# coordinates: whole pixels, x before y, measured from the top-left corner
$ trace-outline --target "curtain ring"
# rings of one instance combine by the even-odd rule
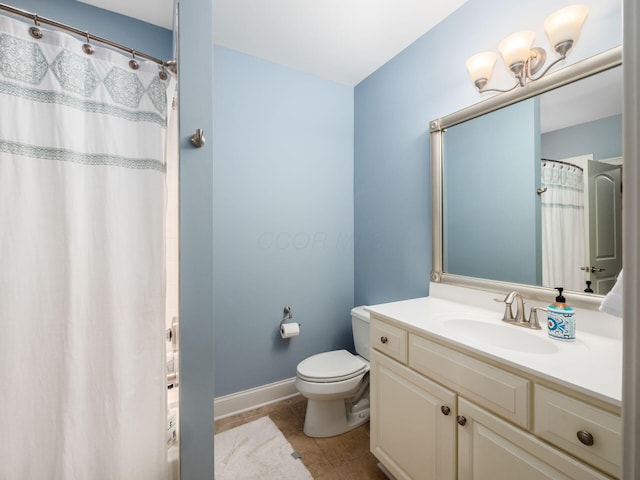
[[[160,79],[164,81],[167,80],[168,76],[167,72],[164,66],[164,65],[160,66],[159,65],[159,70],[158,74]]]
[[[91,55],[95,52],[94,48],[90,43],[90,33],[87,31],[85,31],[86,41],[86,43],[82,45],[82,48],[85,54],[90,55]]]
[[[36,39],[40,39],[43,37],[43,33],[39,27],[40,26],[40,22],[38,20],[38,15],[34,14],[33,18],[35,25],[35,26],[29,28],[29,33],[32,37]]]
[[[132,58],[129,62],[129,67],[134,70],[136,70],[139,68],[139,64],[135,59],[135,50],[133,49],[131,49]]]

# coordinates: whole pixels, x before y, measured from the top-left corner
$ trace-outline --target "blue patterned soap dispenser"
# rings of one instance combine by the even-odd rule
[[[566,304],[566,300],[562,293],[564,288],[556,287],[559,293],[554,303],[548,306],[548,319],[547,323],[549,336],[556,339],[564,341],[575,341],[575,313],[574,309]]]

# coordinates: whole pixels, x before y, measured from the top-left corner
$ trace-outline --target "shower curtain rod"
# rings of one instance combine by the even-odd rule
[[[68,31],[84,38],[86,38],[87,42],[94,41],[128,53],[134,57],[136,56],[153,62],[168,69],[173,73],[176,73],[176,64],[175,60],[164,61],[147,54],[135,50],[112,41],[68,25],[39,15],[25,10],[23,10],[0,2],[0,10],[4,11],[33,20],[36,26],[42,23],[64,30]]]
[[[543,158],[541,158],[541,161],[543,161],[555,163],[569,166],[577,169],[583,172],[583,168],[577,165],[567,162],[559,160],[555,160]]]

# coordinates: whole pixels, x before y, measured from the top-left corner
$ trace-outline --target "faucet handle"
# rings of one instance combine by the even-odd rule
[[[503,300],[494,297],[494,301],[501,303],[505,303],[505,311],[503,316],[502,321],[507,322],[513,322],[515,319],[513,315],[512,309],[511,307],[513,299],[510,292]]]
[[[541,329],[541,327],[538,318],[537,313],[539,310],[547,312],[547,309],[543,307],[531,307],[530,315],[529,318],[528,322],[531,329]]]

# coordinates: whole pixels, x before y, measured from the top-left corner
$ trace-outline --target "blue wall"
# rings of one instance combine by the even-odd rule
[[[213,19],[212,2],[208,0],[180,1],[179,8],[180,136],[180,374],[180,442],[181,480],[212,479],[214,472],[213,449],[214,440],[213,413],[214,354],[213,345],[214,332],[213,317],[213,143]],[[208,142],[203,148],[194,148],[188,140],[199,127],[203,130]]]
[[[622,116],[618,115],[578,125],[549,132],[542,135],[542,157],[550,159],[561,159],[593,153],[595,160],[599,160],[622,156]]]
[[[350,309],[353,305],[353,89],[221,47],[215,47],[214,101],[215,109],[213,206],[214,233],[215,396],[220,396],[296,376],[296,364],[309,355],[331,349],[351,347]],[[301,336],[284,341],[277,331],[286,305],[293,307],[293,321],[301,323]]]
[[[173,59],[173,34],[169,30],[73,0],[9,0],[2,2],[16,7],[72,26],[82,30],[87,30],[91,33],[163,60]],[[51,28],[44,24],[42,28]],[[17,19],[22,17],[12,16]]]
[[[537,213],[541,207],[536,188],[539,176],[540,140],[538,99],[530,99],[446,129],[444,137],[444,150],[446,161],[444,166],[445,230],[444,244],[446,256],[444,271],[455,274],[528,284],[537,284],[539,271]]]
[[[535,43],[549,49],[543,30],[544,19],[559,8],[570,3],[553,0],[514,2],[507,0],[471,0],[362,82],[355,89],[355,157],[354,161],[355,249],[355,304],[370,304],[427,295],[431,265],[431,249],[428,122],[482,100],[469,80],[464,64],[466,59],[473,54],[485,50],[497,51],[497,44],[510,33],[524,29],[534,29],[537,39]],[[569,57],[569,64],[621,44],[621,3],[617,0],[589,0],[584,2],[590,9],[590,15],[585,24],[582,36]],[[490,85],[505,88],[512,83],[506,69],[499,60]]]

